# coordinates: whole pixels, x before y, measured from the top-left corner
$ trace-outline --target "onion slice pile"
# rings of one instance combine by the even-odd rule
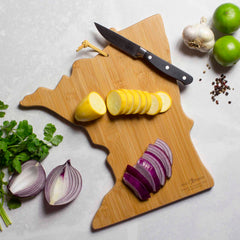
[[[65,164],[61,165],[58,166],[51,171],[48,176],[46,182],[44,191],[45,195],[45,198],[49,204],[54,206],[59,205],[63,205],[68,203],[76,199],[80,192],[82,187],[82,179],[80,174],[78,170],[71,165],[70,160],[68,160]]]
[[[157,139],[154,144],[149,144],[147,148],[141,157],[140,157],[135,166],[128,165],[125,172],[123,176],[123,181],[132,191],[140,200],[144,201],[150,198],[150,193],[155,193],[159,191],[165,184],[167,179],[169,179],[172,175],[172,171],[173,157],[172,152],[170,148],[167,143],[160,139]]]
[[[41,192],[45,185],[46,178],[46,174],[44,169],[41,164],[38,161],[34,160],[29,160],[22,165],[22,169],[20,174],[15,174],[11,177],[9,181],[8,188],[11,194],[13,195],[21,198],[32,197],[36,195]]]

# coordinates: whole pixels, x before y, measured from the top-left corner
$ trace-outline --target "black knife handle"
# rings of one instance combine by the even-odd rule
[[[143,56],[143,60],[144,59],[162,72],[171,77],[180,81],[185,85],[189,84],[193,81],[193,77],[180,69],[171,64],[155,55],[148,51],[146,51]]]

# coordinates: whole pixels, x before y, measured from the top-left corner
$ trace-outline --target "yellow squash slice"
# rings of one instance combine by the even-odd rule
[[[160,96],[162,100],[162,107],[160,111],[160,113],[166,112],[171,106],[172,104],[172,100],[169,94],[165,92],[161,91],[159,91],[155,93]]]
[[[146,91],[142,91],[143,95],[144,94],[146,101],[145,105],[143,109],[139,114],[145,114],[149,111],[151,104],[152,100],[151,95],[150,93]]]
[[[141,103],[139,108],[137,112],[135,113],[141,113],[145,107],[146,103],[146,98],[144,94],[141,90],[134,90],[139,94],[140,98],[140,103]]]
[[[123,91],[117,90],[113,90],[108,93],[106,101],[107,107],[107,108],[110,114],[114,116],[121,114],[123,114],[124,111],[127,103],[127,96]]]
[[[140,108],[141,105],[140,96],[135,90],[128,90],[131,94],[133,98],[133,105],[132,110],[130,114],[135,114],[133,113],[137,112],[138,108]]]
[[[151,115],[155,115],[159,113],[162,107],[162,101],[161,97],[157,94],[153,93],[150,94],[152,100],[151,103],[151,104],[150,108],[146,114]]]
[[[121,91],[122,91],[126,94],[127,98],[127,102],[125,108],[126,109],[124,109],[122,114],[126,114],[127,115],[131,113],[133,106],[133,97],[129,90],[127,89],[121,89]]]

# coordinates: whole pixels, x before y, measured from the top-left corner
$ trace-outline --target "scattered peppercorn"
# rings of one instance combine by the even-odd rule
[[[206,64],[207,67],[210,71],[211,68],[209,64]]]
[[[217,99],[215,98],[221,94],[225,94],[223,95],[228,96],[229,94],[230,93],[226,90],[231,90],[230,86],[227,83],[229,82],[226,80],[226,76],[223,74],[221,74],[220,77],[215,79],[216,80],[212,82],[212,84],[214,87],[214,88],[210,93],[210,95],[212,95],[211,99],[213,99],[211,100],[217,104],[219,104],[219,100],[215,100]],[[231,102],[232,101],[228,101],[229,105]]]
[[[210,90],[211,100],[217,104],[219,104],[219,99],[216,98],[221,94],[225,95],[223,96],[228,96],[230,90],[234,90],[234,88],[232,88],[228,85],[228,81],[226,80],[226,76],[222,73],[221,75],[220,73],[220,77],[218,77],[213,81],[212,81],[211,85],[213,86],[213,90],[211,92]],[[206,67],[209,71],[211,68],[210,64],[206,64]],[[207,70],[205,70],[207,69],[203,70],[203,74],[206,74]],[[199,77],[199,81],[201,81],[204,79],[200,78]],[[230,104],[233,102],[229,101],[228,100],[228,104]]]

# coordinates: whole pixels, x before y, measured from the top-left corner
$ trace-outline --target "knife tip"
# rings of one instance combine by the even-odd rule
[[[94,24],[96,27],[100,25],[99,24],[95,22],[94,23]]]

